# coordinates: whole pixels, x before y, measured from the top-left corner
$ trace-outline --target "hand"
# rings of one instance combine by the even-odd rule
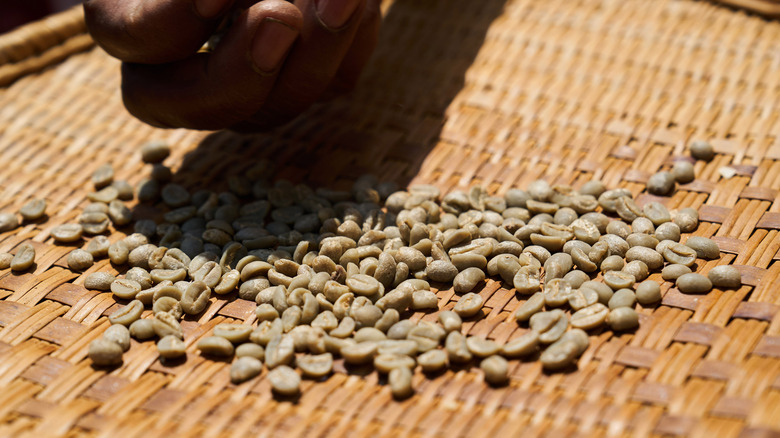
[[[97,43],[111,55],[122,60],[122,93],[125,106],[136,117],[154,126],[211,129],[231,128],[252,130],[265,129],[285,123],[298,115],[326,93],[347,89],[353,86],[374,48],[381,19],[380,0],[297,0],[292,3],[280,0],[249,1],[245,0],[88,0],[84,5],[87,27]],[[197,52],[214,32],[221,21],[234,8],[246,8],[233,22],[211,53]]]

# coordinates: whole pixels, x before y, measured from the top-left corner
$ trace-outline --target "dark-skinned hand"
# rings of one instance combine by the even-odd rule
[[[89,0],[84,5],[87,26],[95,41],[111,55],[122,61],[122,95],[126,107],[134,116],[154,126],[171,128],[263,130],[285,123],[325,96],[352,88],[375,46],[381,19],[380,0],[298,0],[291,2],[280,0],[247,1],[243,0]],[[199,51],[226,16],[241,10],[212,52]]]

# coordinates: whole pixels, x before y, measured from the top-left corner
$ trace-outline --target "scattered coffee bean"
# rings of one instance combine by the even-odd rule
[[[100,367],[110,367],[118,365],[122,363],[123,348],[118,344],[108,339],[100,338],[91,342],[89,346],[88,354],[94,365]]]
[[[701,294],[709,292],[713,286],[712,282],[706,276],[696,273],[686,273],[677,278],[676,282],[676,286],[681,292],[686,293]]]
[[[12,271],[25,271],[31,268],[35,262],[36,252],[33,246],[29,244],[22,244],[17,249],[17,251],[10,263],[10,267]]]
[[[741,287],[741,274],[739,270],[733,266],[729,265],[721,265],[713,268],[709,271],[707,276],[713,286],[723,289],[737,289]]]
[[[702,140],[697,140],[690,143],[689,148],[692,157],[698,160],[709,161],[713,159],[715,154],[714,149],[710,143],[706,141]]]
[[[37,220],[41,218],[45,215],[45,211],[47,206],[46,200],[42,199],[32,199],[20,208],[19,212],[22,217],[25,221],[33,221]]]

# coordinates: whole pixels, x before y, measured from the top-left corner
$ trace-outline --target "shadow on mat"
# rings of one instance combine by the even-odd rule
[[[350,187],[351,181],[365,173],[375,174],[382,181],[394,181],[404,186],[415,176],[426,156],[438,141],[446,109],[464,85],[466,71],[470,67],[483,43],[488,27],[503,12],[504,0],[477,2],[469,0],[441,0],[435,1],[397,0],[386,13],[377,48],[356,89],[348,95],[315,106],[287,125],[266,133],[246,135],[223,131],[208,135],[197,148],[186,156],[175,180],[191,187],[221,187],[230,175],[236,175],[263,158],[274,163],[273,177],[342,189]]]

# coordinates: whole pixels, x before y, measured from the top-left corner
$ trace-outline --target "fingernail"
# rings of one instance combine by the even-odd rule
[[[229,0],[194,0],[194,4],[197,14],[202,17],[208,19],[216,17],[226,6]]]
[[[338,29],[344,26],[349,20],[355,12],[360,3],[360,0],[315,0],[317,14],[322,23],[329,28],[334,29]]]
[[[287,53],[299,34],[298,30],[289,26],[285,22],[270,18],[266,18],[260,24],[252,42],[251,52],[253,61],[256,68],[263,72],[271,72],[278,68]]]

